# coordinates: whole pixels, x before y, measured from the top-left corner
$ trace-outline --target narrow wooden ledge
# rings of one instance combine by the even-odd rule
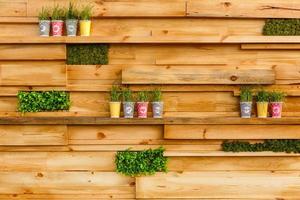
[[[280,153],[274,152],[267,152],[269,151],[263,152],[237,152],[239,153],[233,152],[213,151],[201,151],[203,152],[197,151],[166,151],[164,154],[164,156],[169,157],[296,157],[300,156],[300,154],[296,153],[292,153],[278,152]]]
[[[197,37],[193,36],[151,36],[147,37],[125,36],[118,36],[104,37],[100,36],[80,37],[81,36],[73,37],[68,37],[64,36],[60,37],[50,37],[30,36],[32,37],[24,36],[5,36],[0,38],[0,44],[64,44],[97,43],[150,43],[167,44],[171,43],[180,44],[219,44],[221,43],[226,44],[266,44],[270,43],[277,44],[300,44],[300,36],[229,36],[225,37],[221,36],[201,36]]]
[[[21,124],[36,125],[40,124],[49,125],[49,124],[56,125],[92,125],[111,125],[109,124],[120,125],[163,125],[182,124],[187,125],[192,124],[231,125],[256,125],[260,124],[271,125],[300,125],[300,117],[290,117],[278,119],[267,118],[267,119],[252,118],[250,119],[244,119],[236,117],[218,117],[196,118],[173,118],[153,119],[155,118],[140,119],[136,118],[132,119],[125,119],[123,118],[115,119],[99,117],[85,117],[71,116],[65,117],[26,117],[26,115],[23,117],[0,117],[0,125],[18,124],[23,125]]]

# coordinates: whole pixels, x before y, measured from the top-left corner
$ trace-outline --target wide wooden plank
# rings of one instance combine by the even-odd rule
[[[154,176],[146,177],[138,177],[136,181],[137,198],[218,198],[251,198],[255,199],[272,198],[295,198],[300,196],[300,183],[299,172],[249,172],[251,171],[243,172],[234,172],[230,171],[228,172],[189,172],[177,173],[173,172],[166,174],[161,173]]]
[[[181,151],[171,150],[167,150],[164,154],[164,156],[169,157],[300,157],[300,153],[295,153],[275,152],[267,152],[269,151],[261,152],[233,152],[213,151],[199,151],[195,150],[191,151],[185,150]]]
[[[63,125],[51,126],[42,125],[28,126],[21,126],[11,125],[13,126],[7,125],[8,126],[3,125],[1,126],[0,127],[0,145],[7,145],[5,146],[12,145],[66,145],[67,143],[67,127]]]
[[[273,126],[265,125],[165,125],[164,130],[164,138],[167,139],[300,139],[300,127],[296,125],[271,125]]]
[[[0,200],[47,200],[51,199],[60,200],[87,200],[85,199],[94,200],[100,200],[98,199],[105,200],[112,200],[110,199],[119,200],[135,200],[134,195],[132,194],[126,195],[120,194],[122,195],[116,194],[110,194],[106,195],[98,194],[86,194],[82,195],[78,194],[74,195],[75,194],[20,194],[2,195],[0,193]]]
[[[66,58],[66,49],[65,45],[54,45],[56,44],[50,45],[51,44],[47,45],[0,45],[0,60],[65,60]]]
[[[298,50],[300,49],[300,45],[298,44],[241,44],[241,49],[250,50],[265,50],[263,49],[270,50]]]
[[[25,0],[13,0],[15,1],[7,0],[1,0],[0,3],[0,16],[8,16],[13,17],[26,16],[27,8],[27,1]]]
[[[187,15],[197,17],[231,17],[254,18],[300,18],[300,2],[296,0],[290,0],[285,2],[274,0],[263,0],[265,1],[257,0],[247,1],[247,3],[241,0],[219,0],[201,1],[187,0]]]
[[[0,179],[2,180],[2,184],[0,188],[0,194],[22,194],[26,193],[33,194],[93,194],[112,195],[119,192],[119,195],[134,195],[134,178],[127,177],[117,174],[114,172],[0,172]]]
[[[169,0],[165,1],[160,0],[140,1],[128,0],[130,1],[124,1],[120,0],[116,1],[110,1],[106,0],[101,2],[94,0],[89,1],[93,7],[93,17],[177,17],[186,15],[185,5],[185,1],[181,0],[177,0],[173,1]],[[59,3],[59,5],[68,5],[69,0],[61,0],[58,2],[54,0],[42,0],[44,1],[36,0],[28,0],[27,13],[28,16],[37,16],[38,12],[42,6],[51,5],[55,3]],[[82,1],[81,4],[85,4],[85,1]]]
[[[200,66],[132,66],[125,68],[122,72],[122,83],[125,84],[271,84],[275,83],[275,74],[273,70],[261,69],[253,69],[249,68],[245,69],[230,69],[222,67]]]
[[[13,85],[28,86],[26,85],[33,86],[66,86],[66,66],[62,65],[47,65],[49,64],[33,66],[35,65],[0,65],[1,75],[0,84],[6,86]]]

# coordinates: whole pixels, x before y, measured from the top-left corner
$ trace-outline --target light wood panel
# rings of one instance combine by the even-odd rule
[[[259,152],[223,152],[222,150],[218,151],[214,151],[194,150],[182,150],[178,151],[174,150],[169,150],[164,153],[164,156],[169,157],[299,157],[300,155],[299,153],[295,153],[275,152],[265,151]]]
[[[133,67],[128,67],[122,71],[122,83],[125,84],[271,84],[275,83],[275,74],[273,70],[257,69],[255,70],[250,68],[246,69],[230,69],[222,67],[200,66],[168,66],[164,67],[160,66],[131,66]]]
[[[300,139],[300,127],[296,126],[288,125],[274,125],[270,126],[266,125],[165,125],[164,130],[164,138],[169,139]]]
[[[36,145],[66,145],[67,143],[67,127],[63,125],[51,126],[42,125],[28,126],[15,125],[9,126],[2,125],[1,127],[0,125],[0,145]]]
[[[230,171],[226,172],[190,172],[176,173],[160,174],[150,177],[137,177],[137,198],[234,198],[251,198],[255,199],[266,198],[295,198],[299,196],[300,184],[299,172],[237,172]]]
[[[56,65],[40,65],[36,66],[32,65],[0,65],[1,75],[1,79],[0,81],[1,85],[13,85],[28,86],[26,85],[33,86],[31,85],[40,86],[66,86],[66,66],[60,65],[62,66]]]
[[[27,0],[13,0],[15,1],[7,0],[1,0],[0,5],[0,16],[26,16],[27,8]]]
[[[187,15],[197,17],[235,17],[258,18],[299,18],[300,14],[300,5],[299,1],[295,0],[290,0],[285,2],[274,0],[263,0],[265,1],[258,0],[254,0],[245,2],[241,0],[219,0],[201,1],[187,0]]]

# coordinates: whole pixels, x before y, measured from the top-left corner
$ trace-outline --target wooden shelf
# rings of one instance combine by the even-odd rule
[[[164,156],[169,157],[289,157],[300,156],[300,154],[295,153],[273,152],[237,152],[239,153],[233,152],[213,151],[188,151],[166,151],[164,154]]]
[[[34,36],[30,37],[18,36],[6,36],[0,38],[0,44],[65,44],[88,43],[163,43],[179,43],[186,44],[184,43],[199,44],[197,43],[203,44],[208,43],[217,44],[221,43],[228,44],[253,44],[266,44],[270,43],[279,44],[296,44],[300,43],[300,36],[230,36],[226,37],[216,36],[201,36],[197,37],[193,36],[168,36],[138,37],[128,36],[104,37],[100,36],[80,37],[81,36],[73,37],[68,37],[64,36],[60,37],[46,37]]]
[[[26,117],[26,115],[23,117],[0,117],[0,124],[4,125],[7,124],[42,124],[47,125],[51,124],[60,125],[70,125],[74,124],[83,125],[103,125],[116,124],[148,125],[161,125],[168,124],[166,125],[178,124],[182,124],[186,125],[191,124],[201,124],[224,125],[256,125],[260,124],[271,125],[300,125],[300,117],[292,117],[277,119],[268,118],[266,119],[253,118],[249,119],[244,119],[236,117],[218,117],[196,118],[170,118],[156,119],[152,118],[144,119],[140,119],[136,118],[132,119],[125,119],[123,118],[115,119],[99,117],[79,117],[75,116],[69,117]]]

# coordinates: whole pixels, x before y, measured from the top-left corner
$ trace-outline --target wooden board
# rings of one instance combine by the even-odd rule
[[[138,177],[136,181],[137,187],[137,198],[214,198],[251,198],[255,199],[266,198],[297,198],[300,194],[300,183],[299,172],[272,172],[268,171],[262,172],[238,172],[229,171],[225,172],[189,172],[177,173],[159,174],[155,176],[147,177]]]
[[[68,141],[67,140],[67,127],[63,125],[51,126],[42,125],[28,126],[18,126],[14,125],[10,126],[1,125],[3,126],[0,126],[0,145],[7,145],[5,146],[12,145],[48,145],[66,145]]]
[[[66,84],[66,67],[62,65],[36,65],[38,66],[32,65],[0,65],[1,74],[0,85],[11,86],[9,85],[18,86],[16,85],[23,86],[65,86]]]
[[[197,17],[231,17],[254,18],[300,18],[300,5],[299,1],[295,0],[290,0],[285,2],[274,0],[263,0],[265,1],[257,0],[253,0],[246,3],[241,0],[219,0],[201,1],[187,0],[187,15]]]
[[[273,70],[259,69],[253,69],[249,68],[245,69],[230,69],[222,67],[200,66],[133,66],[125,68],[122,72],[122,83],[125,84],[271,84],[275,83],[275,74]]]
[[[1,0],[0,3],[0,17],[5,16],[15,16],[17,17],[22,16],[26,16],[27,8],[27,1],[25,0],[13,0],[15,1],[7,0]]]
[[[164,138],[167,139],[228,139],[300,139],[300,127],[296,125],[292,126],[293,125],[274,125],[270,126],[266,125],[209,125],[165,125],[164,130]]]

